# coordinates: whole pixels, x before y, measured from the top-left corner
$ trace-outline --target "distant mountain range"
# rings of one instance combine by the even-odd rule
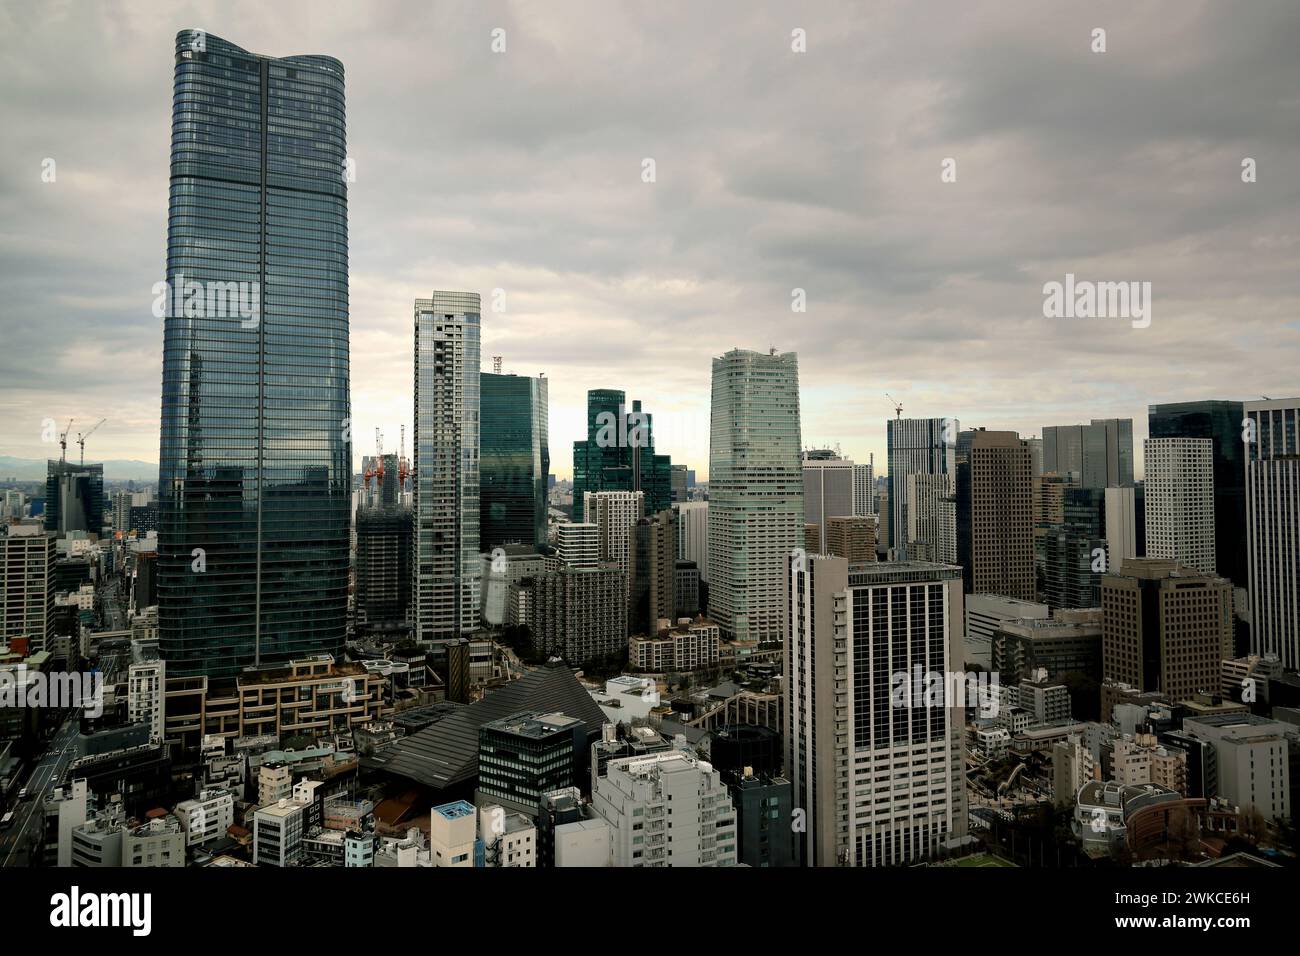
[[[122,481],[130,480],[156,482],[158,478],[158,464],[134,460],[109,460],[95,463],[103,464],[105,480]],[[47,459],[26,459],[0,455],[0,482],[12,479],[27,481],[45,479],[47,472]]]

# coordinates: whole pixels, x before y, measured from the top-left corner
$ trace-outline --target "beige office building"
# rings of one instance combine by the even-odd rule
[[[1226,579],[1193,571],[1165,558],[1126,559],[1120,573],[1105,575],[1101,584],[1103,680],[1121,682],[1143,692],[1160,692],[1173,701],[1187,700],[1198,692],[1216,692],[1220,684],[1220,663],[1232,656],[1233,614],[1232,584]]]

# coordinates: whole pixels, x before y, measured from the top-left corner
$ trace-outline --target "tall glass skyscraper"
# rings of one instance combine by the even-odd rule
[[[340,653],[345,635],[350,510],[349,337],[344,72],[341,62],[327,56],[262,57],[198,30],[182,30],[176,37],[165,311],[159,495],[159,640],[170,674],[230,677],[247,667],[319,652]]]
[[[505,374],[482,373],[480,377],[480,547],[484,552],[507,543],[517,543],[536,547],[547,542],[547,501],[549,466],[548,429],[548,384],[547,379]]]
[[[587,492],[612,491],[641,491],[645,494],[646,514],[654,514],[670,507],[672,502],[672,466],[670,456],[655,454],[652,416],[642,411],[640,401],[634,401],[630,410],[626,406],[626,396],[622,390],[597,389],[588,391],[587,422],[587,439],[573,442],[573,521],[584,522],[583,497]]]
[[[416,438],[414,469],[416,638],[425,642],[456,637],[478,627],[481,591],[479,438],[480,392],[480,296],[476,293],[435,291],[432,298],[415,301],[414,423]]]
[[[804,491],[801,457],[799,387],[797,354],[735,350],[713,360],[708,518],[709,614],[728,638],[773,642],[782,640],[788,627],[785,605],[792,552],[803,545]]]

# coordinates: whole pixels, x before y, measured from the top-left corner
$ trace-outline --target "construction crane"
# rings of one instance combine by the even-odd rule
[[[64,431],[59,434],[59,441],[61,449],[60,462],[62,465],[66,459],[66,447],[68,435],[70,434],[74,419],[69,419],[68,424]]]
[[[79,433],[77,441],[80,446],[80,455],[81,459],[80,464],[84,466],[84,457],[85,439],[95,432],[107,419],[101,419],[88,431],[84,433]]]
[[[401,436],[399,448],[398,464],[399,482],[399,495],[405,492],[405,484],[407,479],[411,473],[410,465],[405,455],[405,427],[403,423],[401,426]]]
[[[901,414],[903,410],[903,405],[886,392],[886,395],[894,405],[896,414],[896,419],[901,419]]]
[[[366,490],[369,491],[371,478],[377,478],[376,489],[381,491],[384,473],[382,446],[382,433],[380,428],[376,426],[376,457],[372,460],[371,467],[366,469],[363,476]]]

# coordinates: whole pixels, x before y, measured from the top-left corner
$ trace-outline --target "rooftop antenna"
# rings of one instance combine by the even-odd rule
[[[901,419],[901,414],[903,410],[903,405],[886,392],[886,395],[895,406],[896,419]]]
[[[502,373],[503,360],[503,356],[499,355],[493,355],[493,373],[499,375]]]

